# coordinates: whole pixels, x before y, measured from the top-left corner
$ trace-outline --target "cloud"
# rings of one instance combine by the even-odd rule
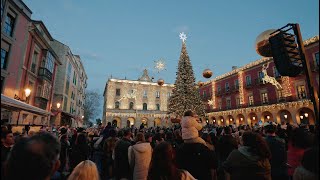
[[[91,60],[98,61],[102,59],[102,58],[98,53],[86,50],[82,50],[78,48],[75,49],[75,54],[78,54],[81,58],[82,60],[87,61],[93,61]]]
[[[172,29],[174,30],[171,30],[175,33],[186,32],[187,33],[188,32],[190,28],[186,25],[180,25],[182,26],[178,26]]]

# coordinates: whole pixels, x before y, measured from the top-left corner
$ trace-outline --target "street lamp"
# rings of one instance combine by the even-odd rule
[[[284,114],[284,118],[287,119],[288,115],[286,114]]]
[[[243,121],[243,118],[241,116],[240,120]]]
[[[27,103],[29,103],[29,97],[31,93],[31,89],[27,88],[23,91],[25,91],[26,100],[24,101]]]
[[[82,116],[82,120],[84,117],[85,116]]]
[[[270,118],[269,114],[267,117],[268,121]]]
[[[233,119],[231,118],[228,120],[233,121]]]
[[[300,115],[300,119],[303,119],[303,115]]]
[[[308,117],[308,113],[304,113],[304,115],[307,119]]]
[[[57,103],[57,109],[59,109],[61,105],[60,103]]]
[[[223,119],[221,119],[221,122],[223,122]]]
[[[255,116],[253,116],[252,119],[255,120]]]

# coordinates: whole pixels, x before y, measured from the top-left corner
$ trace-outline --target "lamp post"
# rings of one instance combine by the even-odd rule
[[[29,97],[31,93],[31,90],[28,88],[25,89],[26,103],[29,103]]]

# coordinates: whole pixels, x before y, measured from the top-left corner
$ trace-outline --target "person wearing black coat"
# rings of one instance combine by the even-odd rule
[[[79,133],[76,140],[75,144],[72,147],[70,161],[71,170],[73,170],[80,162],[88,159],[89,153],[89,147],[87,141],[86,135],[82,133]]]

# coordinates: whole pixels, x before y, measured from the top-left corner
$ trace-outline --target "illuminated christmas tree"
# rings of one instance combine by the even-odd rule
[[[172,92],[172,96],[170,97],[168,106],[168,110],[171,115],[176,116],[182,117],[185,111],[190,110],[194,112],[200,117],[204,117],[205,113],[204,106],[200,98],[199,90],[196,85],[195,80],[193,69],[186,48],[186,42],[185,44],[186,36],[184,33],[180,33],[180,39],[182,39],[182,48],[180,58],[178,64],[178,70],[176,74],[177,75],[175,83],[175,87]]]

